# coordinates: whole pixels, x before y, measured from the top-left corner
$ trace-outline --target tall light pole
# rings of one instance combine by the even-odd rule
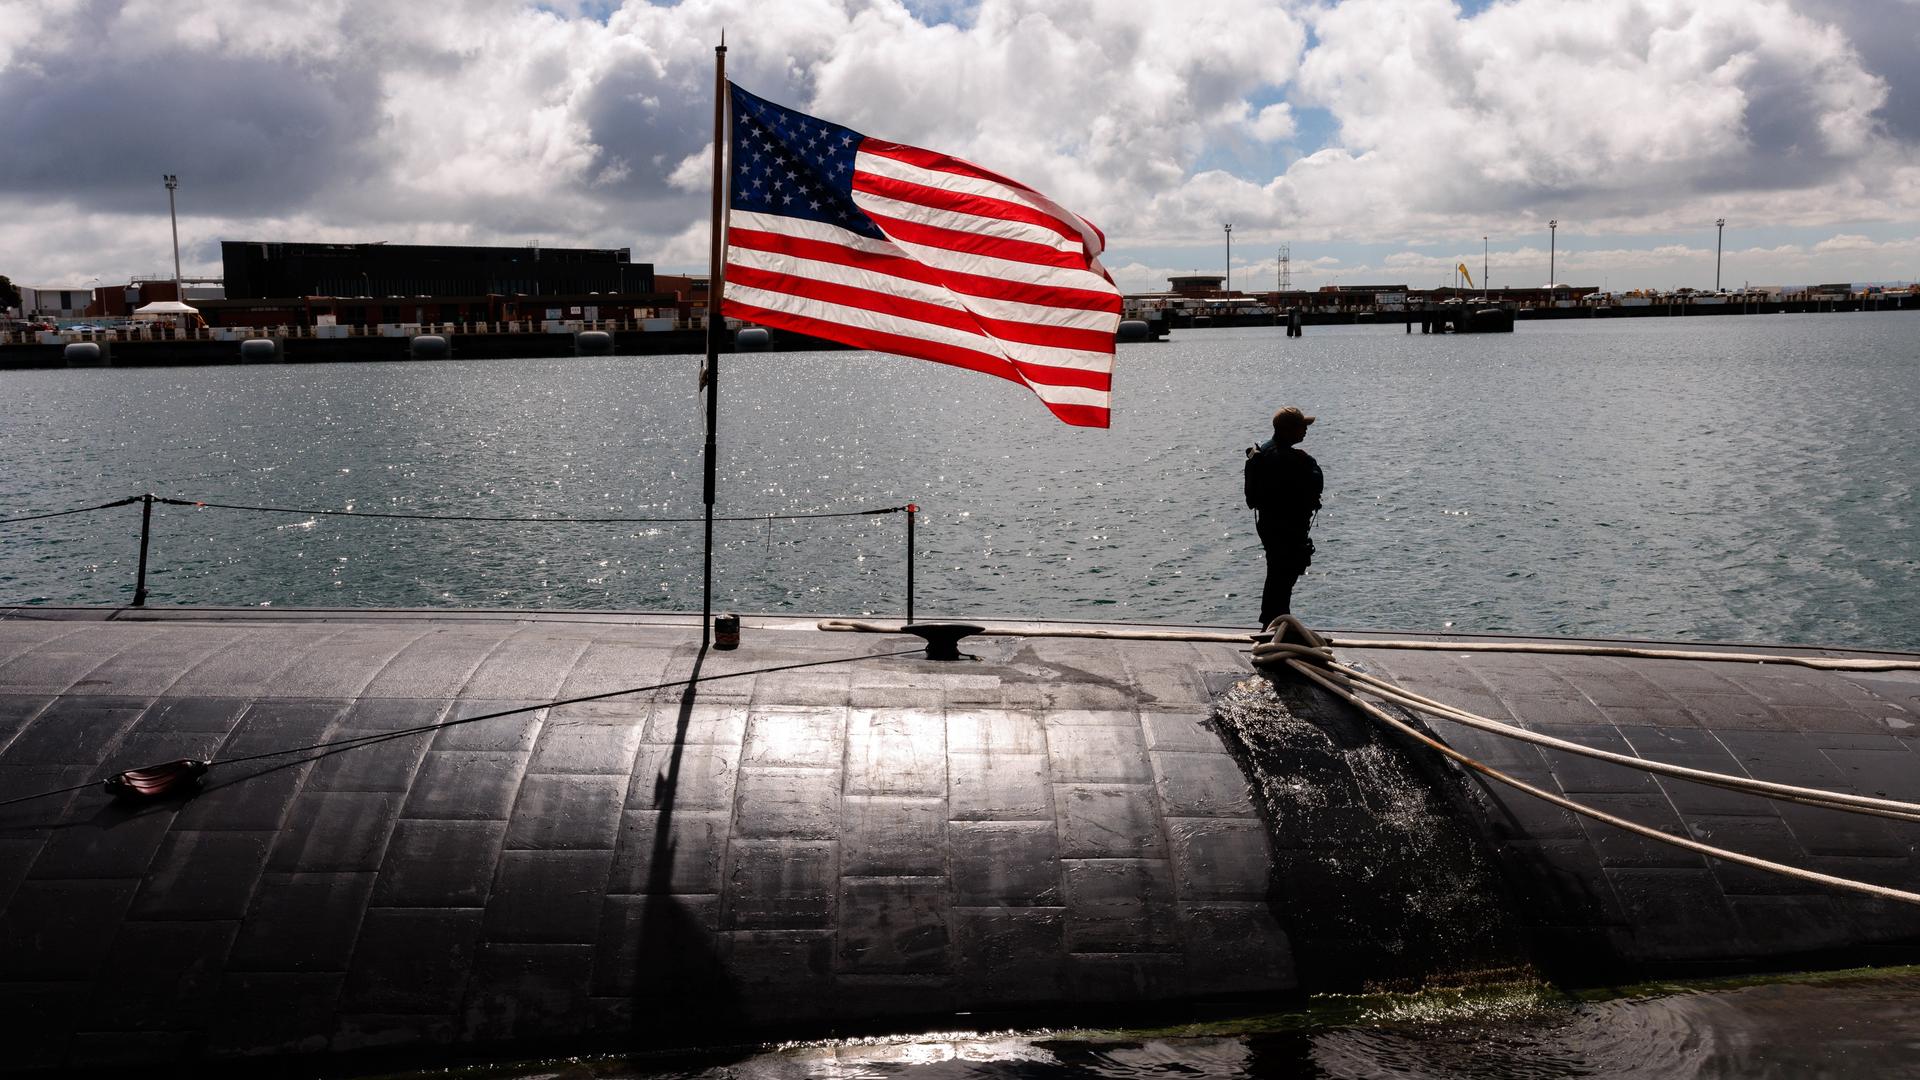
[[[1483,235],[1483,276],[1481,284],[1482,294],[1490,292],[1490,287],[1488,271],[1489,251],[1488,238]]]
[[[1231,223],[1227,223],[1223,225],[1226,242],[1226,265],[1225,286],[1223,293],[1231,291],[1231,232],[1233,227]]]
[[[1550,295],[1555,282],[1556,275],[1555,270],[1555,259],[1557,235],[1557,219],[1550,219],[1549,223],[1550,233],[1550,266],[1548,286]]]
[[[1715,289],[1716,295],[1721,289],[1721,256],[1725,222],[1725,218],[1718,218],[1715,223],[1717,228],[1716,247],[1716,268]]]
[[[172,231],[175,270],[176,302],[184,302],[181,286],[181,275],[178,245],[177,216],[175,205],[175,192],[178,185],[177,176],[173,174],[163,174],[164,183],[169,195],[169,208]]]

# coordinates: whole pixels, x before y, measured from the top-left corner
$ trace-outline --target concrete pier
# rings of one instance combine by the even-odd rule
[[[1359,726],[1346,706],[1293,686],[1270,692],[1235,645],[1042,637],[969,638],[963,662],[929,662],[911,637],[819,632],[810,621],[747,618],[739,651],[702,653],[695,621],[679,616],[17,609],[0,615],[0,800],[83,783],[81,791],[0,807],[0,995],[12,1054],[4,1070],[201,1065],[265,1055],[393,1055],[440,1062],[455,1054],[698,1045],[786,1035],[1113,1018],[1116,1009],[1282,1008],[1304,990],[1510,962],[1565,974],[1729,970],[1920,956],[1920,910],[1857,900],[1665,850],[1484,788]],[[1920,798],[1920,675],[1840,675],[1746,665],[1361,651],[1347,656],[1442,698],[1602,745],[1860,792]],[[1608,809],[1777,858],[1915,888],[1918,827],[1679,789],[1641,775],[1446,731],[1445,738]],[[185,756],[225,761],[521,707],[531,710],[340,752],[313,751],[215,767],[197,796],[127,805],[88,783],[118,770]],[[1389,935],[1436,937],[1450,917],[1423,899],[1442,876],[1457,897],[1483,897],[1478,953],[1416,948],[1416,964],[1388,963]],[[1286,724],[1255,746],[1217,714],[1226,699],[1258,699]],[[542,703],[697,677],[712,680],[560,707]],[[1437,847],[1403,843],[1409,817],[1439,825]]]

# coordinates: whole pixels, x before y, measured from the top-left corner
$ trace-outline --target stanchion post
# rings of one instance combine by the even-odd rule
[[[150,492],[142,495],[142,520],[135,596],[132,601],[132,606],[143,607],[147,597],[146,579],[150,531],[151,511],[154,498]]]
[[[914,622],[915,547],[915,535],[918,506],[910,503],[905,508],[907,522],[906,533],[906,622]]]

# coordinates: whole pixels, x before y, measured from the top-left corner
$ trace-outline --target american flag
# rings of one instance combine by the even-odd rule
[[[1093,225],[1024,185],[947,155],[876,139],[766,101],[729,83],[731,112],[730,187],[723,313],[752,323],[996,375],[1029,387],[1059,419],[1077,426],[1108,427],[1115,336],[1121,309],[1119,293],[1098,261],[1105,239]]]

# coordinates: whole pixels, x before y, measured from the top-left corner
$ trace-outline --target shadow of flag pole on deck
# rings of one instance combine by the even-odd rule
[[[1095,226],[1030,187],[949,155],[873,138],[762,99],[725,80],[725,38],[717,48],[708,335],[703,384],[708,395],[705,482],[707,525],[703,625],[710,624],[719,351],[727,316],[770,327],[994,375],[1027,386],[1056,417],[1073,426],[1109,426],[1111,378],[1121,307],[1119,291],[1099,261],[1105,238]]]

